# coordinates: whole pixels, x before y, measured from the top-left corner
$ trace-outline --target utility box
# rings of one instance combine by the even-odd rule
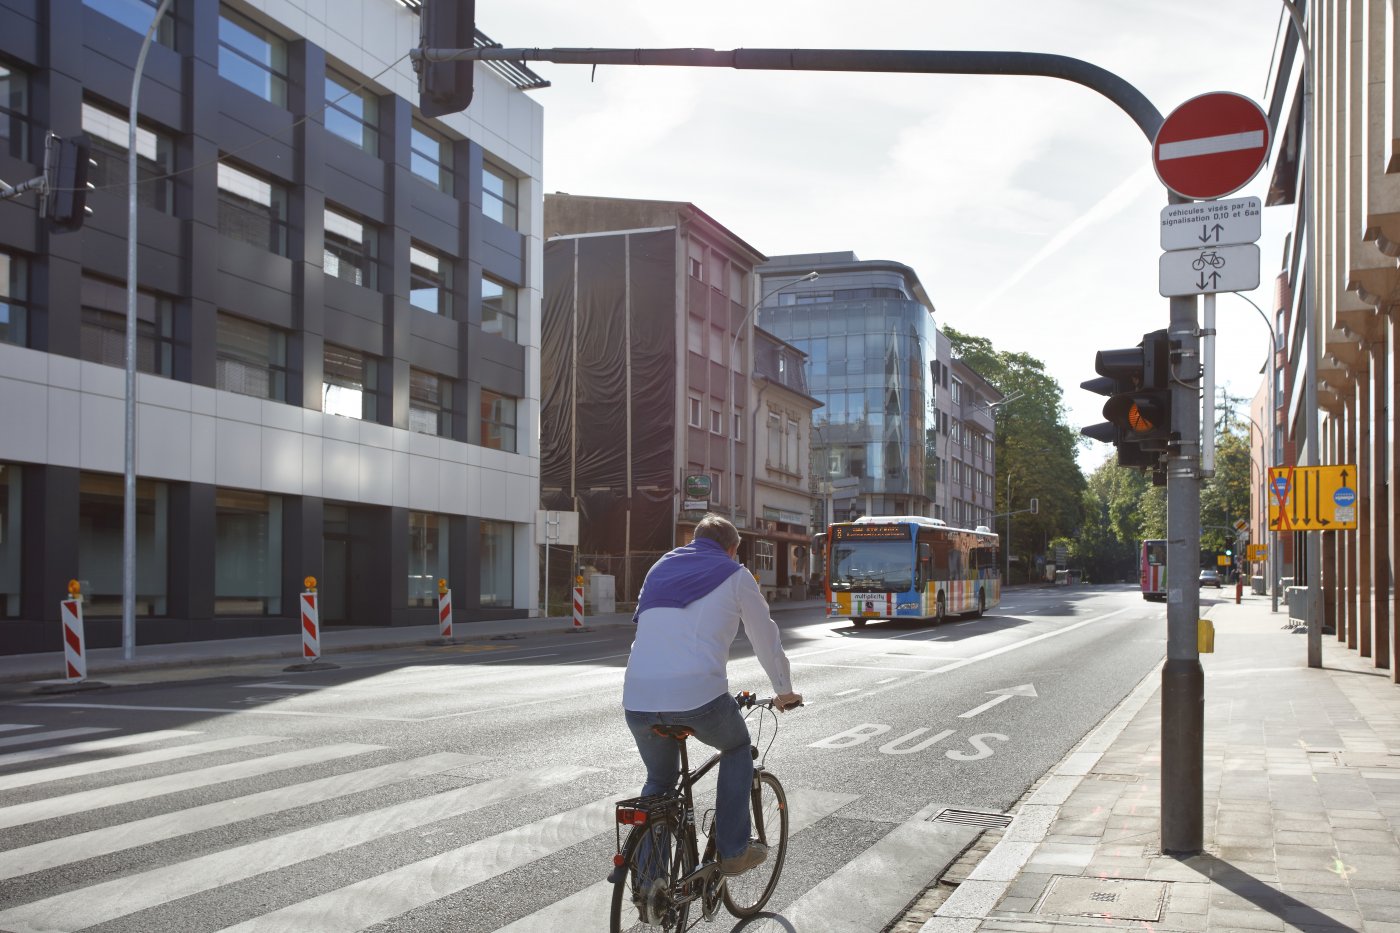
[[[1305,625],[1308,621],[1308,587],[1291,586],[1286,588],[1285,592],[1288,609],[1289,620],[1296,625]]]
[[[593,614],[616,613],[615,575],[596,574],[588,578],[589,588],[589,604]]]

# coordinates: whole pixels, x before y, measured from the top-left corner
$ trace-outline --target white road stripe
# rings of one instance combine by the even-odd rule
[[[238,689],[270,689],[292,691],[315,691],[326,689],[332,685],[312,684],[297,684],[270,682],[240,684]]]
[[[860,692],[862,688],[854,688],[852,689],[838,692],[832,695],[834,696],[844,696]]]
[[[819,662],[796,662],[805,666],[814,667],[863,670],[869,670],[883,672],[893,671],[915,673],[930,673],[932,669],[928,668],[907,668],[884,665],[879,666],[865,665],[821,663]],[[929,657],[929,661],[946,661],[951,659],[944,657]]]
[[[365,715],[348,715],[319,712],[310,712],[249,707],[195,707],[132,705],[89,703],[47,703],[35,702],[17,705],[35,707],[62,708],[84,708],[114,710],[207,713],[223,714],[234,713],[290,716],[298,717],[372,720],[394,722],[417,722],[422,720],[409,717],[396,717]]]
[[[568,930],[580,931],[596,928],[609,913],[613,886],[604,880],[501,928],[497,933],[557,933]],[[788,797],[790,838],[853,801],[859,799],[859,795],[834,793],[798,788],[786,789]]]
[[[0,911],[0,928],[10,933],[68,933],[338,851],[526,795],[547,786],[569,782],[598,769],[558,765],[521,773],[359,814],[178,863],[138,873]],[[613,818],[610,810],[604,814],[609,821]]]
[[[366,928],[548,856],[604,832],[613,830],[615,793],[537,822],[521,826],[469,845],[434,856],[309,899],[226,929],[220,933],[345,933]]]
[[[57,757],[105,751],[115,748],[201,734],[197,731],[181,730],[161,730],[152,732],[114,737],[8,754],[0,757],[0,767]],[[5,785],[10,778],[0,778],[0,788],[23,785]],[[114,731],[101,729],[86,731]]]
[[[79,736],[97,733],[117,731],[113,728],[89,727],[80,727],[46,732],[32,733],[0,739],[0,747],[4,747]]]
[[[283,787],[39,843],[0,853],[0,879],[10,878],[275,813],[474,764],[486,759],[482,756],[441,753],[327,777],[287,787]],[[296,763],[284,761],[280,767],[296,767]],[[299,753],[277,757],[288,759]]]
[[[13,731],[17,730],[37,728],[37,725],[27,724],[0,724],[0,732]]]
[[[381,746],[345,744],[296,751],[68,794],[0,808],[0,828],[5,828],[211,785],[378,750]],[[138,755],[96,761],[87,764],[101,765],[107,770],[192,756],[282,740],[278,737],[244,736],[216,740]],[[46,779],[41,777],[29,783],[41,783]]]
[[[1261,149],[1265,146],[1264,131],[1250,131],[1241,133],[1228,134],[1162,143],[1158,147],[1158,159],[1165,160],[1256,149]]]
[[[888,678],[877,681],[877,685],[881,685],[893,682],[899,679],[897,678]]]

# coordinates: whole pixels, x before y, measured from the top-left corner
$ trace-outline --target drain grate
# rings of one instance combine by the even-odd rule
[[[986,828],[1004,828],[1010,825],[1014,817],[1008,814],[947,808],[941,811],[929,821],[978,826]]]

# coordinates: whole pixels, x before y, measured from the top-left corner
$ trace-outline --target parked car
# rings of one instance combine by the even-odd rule
[[[1200,574],[1199,579],[1199,583],[1200,587],[1211,586],[1218,588],[1222,586],[1221,578],[1217,571],[1210,569],[1203,569]]]

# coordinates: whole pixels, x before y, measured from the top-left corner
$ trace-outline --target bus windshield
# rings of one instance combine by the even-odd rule
[[[892,592],[905,592],[913,587],[912,547],[910,541],[891,541],[839,540],[833,545],[830,586],[834,590],[850,590]]]
[[[1166,565],[1167,548],[1166,541],[1162,540],[1154,540],[1144,542],[1144,547],[1147,565]]]

